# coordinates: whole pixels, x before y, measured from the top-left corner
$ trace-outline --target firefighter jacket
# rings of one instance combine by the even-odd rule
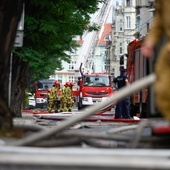
[[[161,47],[161,51],[160,49],[159,55],[156,60],[155,67],[154,72],[155,70],[156,75],[156,79],[154,83],[155,97],[156,97],[155,102],[158,109],[170,122],[170,103],[169,105],[170,97],[169,85],[170,83],[169,77],[170,75],[170,66],[169,68],[170,58],[169,54],[170,50],[170,21],[169,17],[170,11],[170,1],[168,0],[156,0],[156,9],[153,21],[150,29],[145,41],[146,44],[152,44],[152,46],[156,46],[164,34],[167,38],[167,41]]]
[[[57,87],[53,87],[51,90],[50,94],[52,95],[54,100],[58,100],[59,95],[58,97],[59,89]]]

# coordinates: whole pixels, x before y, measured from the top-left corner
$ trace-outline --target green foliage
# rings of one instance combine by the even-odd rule
[[[140,32],[136,32],[132,35],[136,38],[139,38],[140,34]]]
[[[29,99],[28,90],[26,90],[24,96],[25,97],[24,100],[24,107],[28,106],[29,104]]]
[[[100,26],[95,24],[94,22],[93,25],[89,26],[88,29],[89,32],[94,31],[99,31],[101,27]]]
[[[33,74],[30,79],[39,79],[48,78],[50,74],[54,74],[54,70],[57,68],[61,69],[62,65],[61,64],[62,60],[69,62],[70,60],[70,56],[66,55],[64,51],[71,51],[76,45],[74,41],[72,40],[75,35],[81,35],[85,29],[87,24],[89,23],[90,15],[97,10],[97,6],[100,1],[94,0],[40,0],[30,0],[25,2],[25,16],[24,33],[24,37],[23,48],[15,49],[15,53],[25,61],[29,63],[30,69]],[[99,29],[96,25],[89,28],[90,31]]]

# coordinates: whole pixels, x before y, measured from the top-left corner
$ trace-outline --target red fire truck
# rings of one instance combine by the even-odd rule
[[[47,93],[49,88],[50,90],[53,86],[55,80],[51,79],[46,79],[48,80],[40,80],[36,81],[34,86],[35,88],[35,101],[36,105],[35,107],[37,108],[41,108],[42,109],[47,107]]]
[[[114,92],[112,88],[112,86],[111,75],[106,74],[102,73],[84,74],[81,72],[81,68],[80,66],[81,77],[79,77],[78,85],[79,85],[78,102],[78,110],[80,110],[87,106],[90,106],[96,104],[94,103],[99,103],[109,98]],[[111,109],[115,104],[114,102],[113,104],[108,106],[105,108],[102,109],[104,110],[111,110]]]
[[[35,101],[36,105],[35,108],[39,108],[42,109],[47,107],[47,97],[48,89],[51,89],[53,86],[55,80],[53,79],[47,79],[45,80],[40,80],[36,81],[34,85],[35,89]],[[72,88],[73,92],[72,90],[73,96],[76,102],[77,96],[78,96],[80,92],[79,87],[78,85],[74,84]]]
[[[167,38],[163,36],[160,40],[156,47],[155,46],[153,57],[149,59],[142,55],[141,50],[145,37],[138,39],[133,40],[133,41],[128,44],[128,50],[127,67],[127,71],[129,82],[132,83],[137,80],[146,76],[154,72],[154,65],[157,59],[157,54],[159,54],[159,52],[162,46],[167,40]],[[141,117],[155,117],[160,114],[155,105],[155,99],[153,87],[149,87],[141,90],[133,94],[130,98],[130,106],[131,114],[134,115],[137,113],[140,113]]]
[[[144,38],[140,39],[136,39],[129,43],[128,45],[128,49],[127,68],[127,75],[130,83],[132,83],[144,77],[149,74],[153,71],[153,60],[149,60],[145,57],[143,56],[141,52],[142,44],[144,40]],[[148,117],[149,110],[150,104],[150,98],[149,100],[150,94],[150,90],[149,88],[145,88],[135,93],[131,96],[130,97],[130,109],[131,115],[136,115],[138,112],[141,116],[142,117]]]
[[[128,49],[127,68],[127,74],[129,81],[130,84],[137,80],[138,80],[143,77],[147,74],[147,60],[141,53],[141,46],[143,42],[143,39],[139,40],[140,39],[135,39],[135,40],[129,43],[128,45]],[[130,107],[131,115],[136,115],[134,114],[138,113],[146,112],[146,105],[147,101],[148,89],[143,89],[133,94],[130,98]]]

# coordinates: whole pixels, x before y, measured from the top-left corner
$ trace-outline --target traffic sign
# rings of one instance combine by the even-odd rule
[[[23,34],[24,26],[24,22],[25,12],[25,8],[23,4],[23,12],[22,12],[20,21],[19,21],[16,35],[14,45],[14,47],[22,47],[23,45],[23,38],[24,32]]]
[[[14,44],[14,47],[22,47],[23,45],[23,35],[24,35],[23,31],[17,31]]]

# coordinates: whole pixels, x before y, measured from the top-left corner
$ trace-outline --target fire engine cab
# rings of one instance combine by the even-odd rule
[[[36,81],[34,85],[35,89],[35,98],[36,106],[34,107],[38,108],[42,108],[40,109],[46,108],[47,102],[47,97],[48,89],[51,89],[53,86],[55,80],[51,79],[46,79],[48,80],[40,80]]]
[[[80,87],[79,91],[78,102],[78,108],[79,110],[85,107],[86,106],[95,105],[93,104],[102,102],[110,97],[113,93],[113,92],[111,84],[111,76],[106,74],[96,73],[92,74],[83,74],[81,78],[80,76],[78,83]]]

